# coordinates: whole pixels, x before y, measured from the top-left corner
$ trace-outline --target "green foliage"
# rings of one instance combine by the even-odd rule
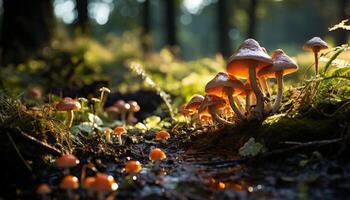
[[[263,144],[259,143],[260,142],[255,142],[255,140],[254,138],[250,138],[239,150],[239,155],[245,157],[252,157],[257,155],[266,151],[266,150]]]

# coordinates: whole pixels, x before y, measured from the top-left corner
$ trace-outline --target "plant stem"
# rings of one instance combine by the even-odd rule
[[[276,113],[280,107],[282,101],[283,89],[283,72],[281,71],[279,71],[275,73],[276,75],[278,87],[277,94],[274,104],[272,108],[272,113]]]

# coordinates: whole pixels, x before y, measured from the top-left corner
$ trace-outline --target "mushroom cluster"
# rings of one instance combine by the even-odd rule
[[[205,87],[205,96],[197,94],[193,96],[190,100],[183,108],[181,112],[184,116],[189,116],[200,119],[200,121],[205,121],[209,120],[218,124],[231,125],[237,122],[256,120],[262,120],[267,116],[278,112],[281,105],[283,90],[283,76],[287,74],[292,73],[298,70],[298,64],[292,59],[281,49],[274,50],[271,56],[268,55],[265,48],[260,45],[255,39],[246,39],[240,46],[234,54],[229,59],[226,68],[226,72],[219,72],[213,79],[209,81]],[[270,78],[274,78],[277,82],[277,88],[276,97],[272,99],[268,82],[266,80]]]
[[[134,114],[140,111],[140,107],[136,101],[131,100],[126,102],[123,100],[117,100],[113,105],[106,108],[105,109],[106,112],[112,117],[120,120],[124,123],[131,124],[136,124],[138,121]]]

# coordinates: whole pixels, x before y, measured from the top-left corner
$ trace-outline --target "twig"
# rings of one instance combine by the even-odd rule
[[[24,164],[29,171],[32,172],[32,168],[30,167],[26,161],[17,147],[17,146],[13,139],[8,132],[7,130],[6,133],[11,143],[20,159]]]

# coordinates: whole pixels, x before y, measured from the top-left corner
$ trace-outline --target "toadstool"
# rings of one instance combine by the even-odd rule
[[[114,130],[115,135],[117,135],[118,139],[119,146],[120,145],[122,145],[122,139],[121,135],[125,133],[126,133],[126,129],[123,127],[116,127]]]
[[[64,169],[64,174],[69,174],[69,168],[71,168],[77,166],[80,162],[74,155],[70,154],[65,154],[67,155],[63,155],[56,160],[55,165],[56,167]]]
[[[69,97],[67,97],[63,99],[56,104],[56,109],[59,111],[63,111],[67,112],[66,122],[65,123],[68,128],[70,128],[72,125],[74,116],[74,112],[75,110],[79,110],[81,108],[81,104],[77,101],[76,101]]]
[[[115,181],[113,177],[113,176],[108,175],[103,173],[97,173],[94,180],[91,184],[89,188],[96,193],[97,197],[98,200],[103,200],[104,198],[105,200],[104,195],[108,192],[114,191],[118,189],[118,185]]]
[[[72,199],[73,197],[73,190],[78,189],[79,187],[79,182],[77,177],[70,175],[66,175],[62,180],[59,185],[59,188],[63,190],[66,190],[68,199]]]
[[[137,119],[135,118],[134,113],[138,112],[140,111],[140,107],[136,101],[128,101],[128,103],[130,106],[129,113],[128,111],[127,121],[129,124],[133,124],[137,123]]]
[[[133,161],[128,161],[125,166],[124,169],[126,173],[131,174],[135,174],[139,173],[142,169],[142,166],[140,162],[139,161],[131,160]]]
[[[158,132],[157,133],[155,137],[155,140],[160,141],[164,141],[169,139],[170,138],[170,134],[166,131],[162,130]]]
[[[226,102],[224,99],[217,96],[211,95],[206,95],[204,100],[199,108],[198,107],[198,112],[201,114],[203,114],[203,112],[209,112],[213,120],[214,120],[220,124],[232,125],[234,124],[220,117],[217,113],[217,109],[222,108],[224,108],[226,104]]]
[[[328,47],[327,43],[320,38],[318,37],[314,37],[309,40],[305,42],[304,47],[304,49],[308,51],[312,51],[314,53],[315,65],[315,71],[316,77],[318,74],[318,55],[319,51],[324,50],[322,49],[327,49]]]

